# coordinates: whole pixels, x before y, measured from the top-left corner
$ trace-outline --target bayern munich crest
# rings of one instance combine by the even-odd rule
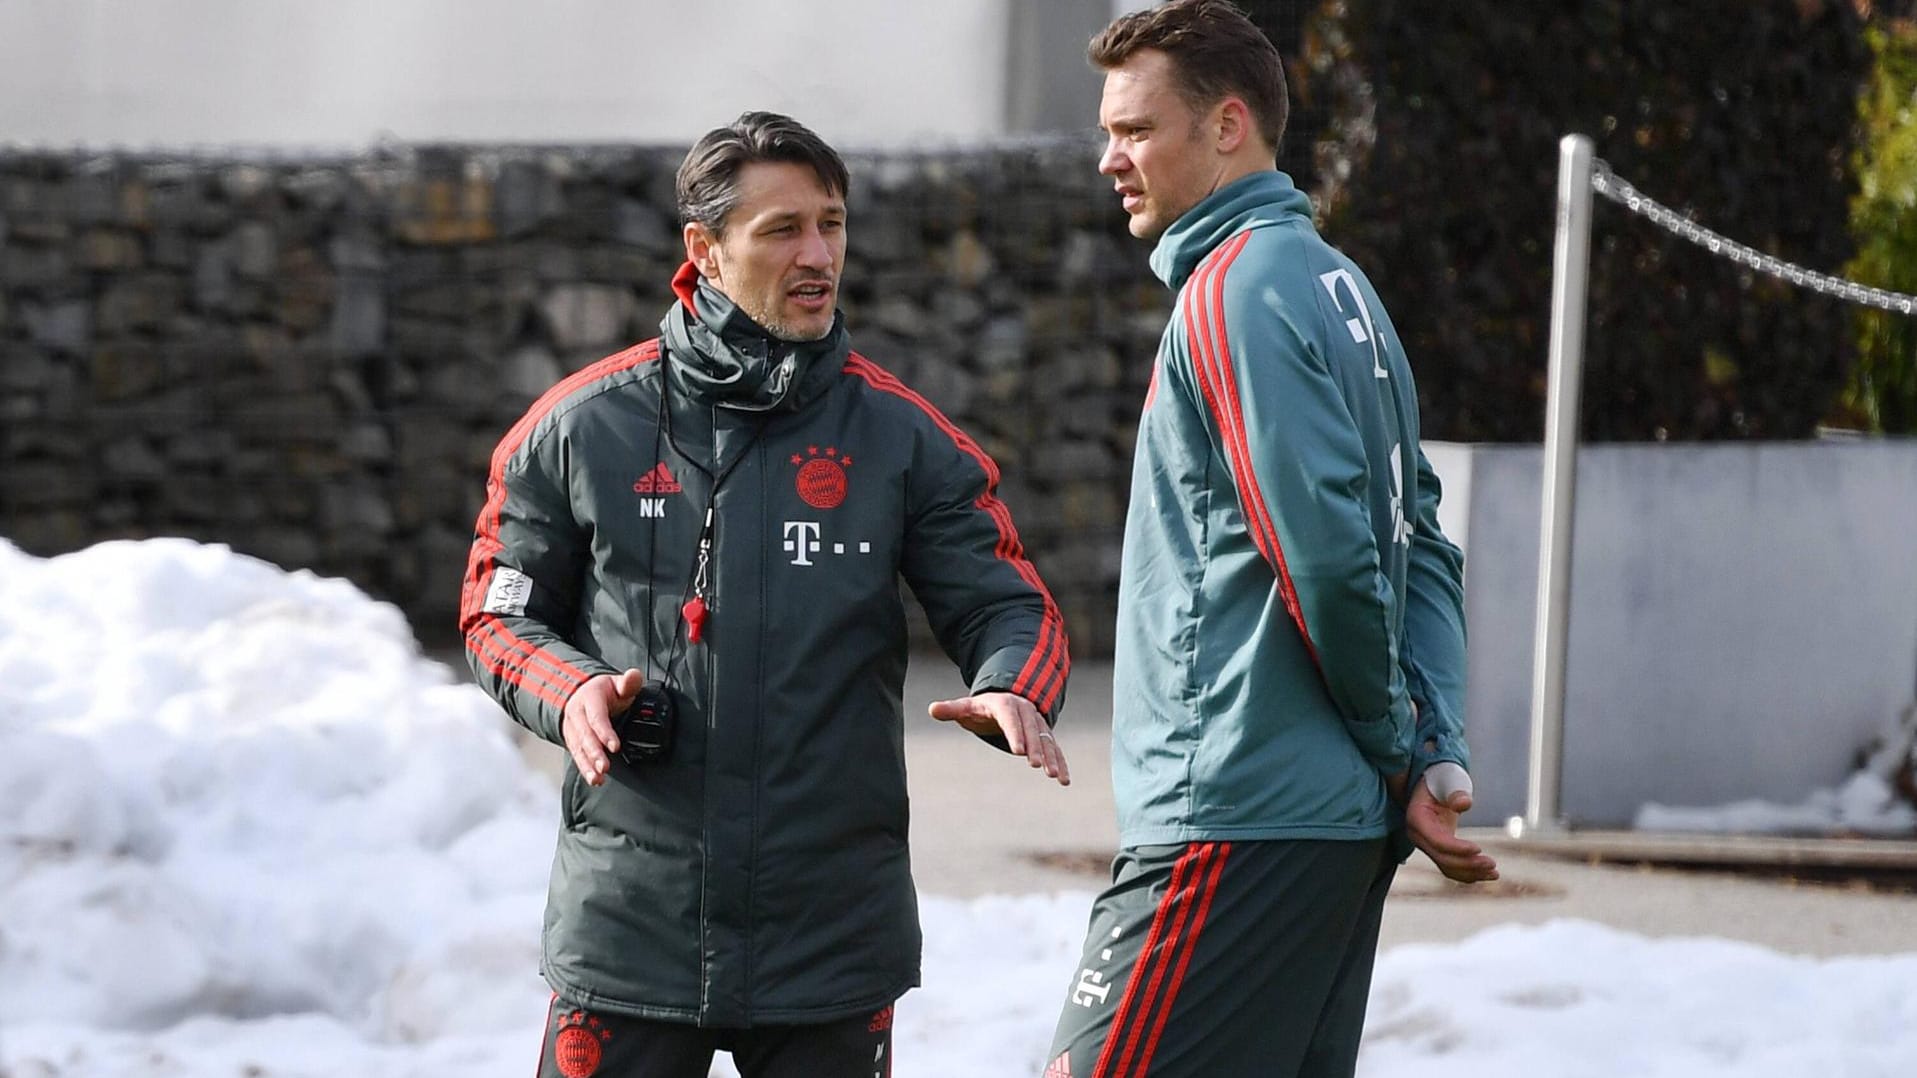
[[[554,1043],[555,1061],[564,1078],[589,1078],[598,1070],[603,1058],[602,1042],[610,1040],[612,1035],[599,1018],[577,1009],[562,1016]]]
[[[841,454],[835,446],[820,447],[812,444],[804,453],[795,452],[790,457],[790,463],[797,467],[795,482],[797,493],[806,504],[817,509],[833,509],[844,502],[848,486],[847,471],[853,463],[850,453]]]

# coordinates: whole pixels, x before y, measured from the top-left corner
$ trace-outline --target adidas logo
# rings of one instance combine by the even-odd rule
[[[683,492],[681,485],[662,461],[633,484],[633,492],[641,494],[677,494]]]

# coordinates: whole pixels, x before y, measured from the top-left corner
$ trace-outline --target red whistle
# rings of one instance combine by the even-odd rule
[[[695,644],[700,642],[708,613],[708,607],[702,597],[696,596],[682,605],[682,614],[688,626],[688,642]]]

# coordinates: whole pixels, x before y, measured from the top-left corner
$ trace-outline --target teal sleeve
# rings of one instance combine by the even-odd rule
[[[1437,514],[1442,494],[1440,482],[1420,448],[1417,473],[1417,513],[1409,550],[1405,603],[1405,641],[1401,657],[1410,692],[1418,708],[1410,778],[1414,785],[1430,765],[1447,760],[1470,770],[1463,728],[1466,663],[1466,634],[1463,599],[1463,553],[1439,528]]]
[[[1370,473],[1366,448],[1331,363],[1293,323],[1276,291],[1247,273],[1247,285],[1197,278],[1188,306],[1187,335],[1198,377],[1254,543],[1274,571],[1285,609],[1313,655],[1328,692],[1358,747],[1381,772],[1394,775],[1407,767],[1412,710],[1400,664],[1392,585],[1382,566],[1369,508]],[[1214,314],[1223,307],[1222,328]]]

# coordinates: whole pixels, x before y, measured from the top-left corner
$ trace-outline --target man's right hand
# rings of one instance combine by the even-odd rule
[[[1406,826],[1413,844],[1431,860],[1446,878],[1462,883],[1484,882],[1499,879],[1496,862],[1476,844],[1459,837],[1456,832],[1458,817],[1472,807],[1472,794],[1467,788],[1446,786],[1446,797],[1441,801],[1426,780],[1422,778],[1411,792],[1406,809]]]
[[[610,770],[609,754],[619,751],[620,743],[613,721],[630,707],[644,683],[644,675],[634,668],[617,675],[596,675],[579,686],[564,705],[561,728],[564,743],[582,777],[592,786],[603,785]]]

